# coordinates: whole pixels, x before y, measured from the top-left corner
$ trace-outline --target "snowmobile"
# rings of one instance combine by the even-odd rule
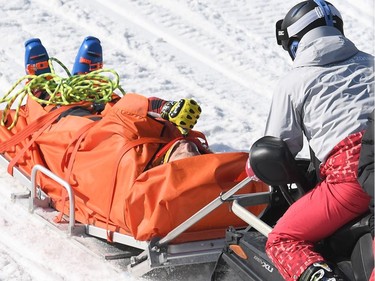
[[[264,201],[269,201],[269,206],[261,217],[256,217],[246,211],[245,207],[261,202],[252,198],[239,198],[233,202],[232,210],[240,217],[249,224],[249,228],[243,229],[228,228],[224,249],[218,261],[212,277],[216,281],[221,280],[229,270],[237,273],[243,280],[258,281],[280,281],[284,280],[265,252],[265,244],[271,228],[290,205],[314,186],[317,180],[317,175],[309,159],[294,159],[285,142],[275,137],[266,136],[255,142],[250,151],[249,160],[256,177],[271,187],[271,193],[264,196]],[[374,266],[374,260],[372,248],[372,237],[370,232],[369,221],[370,214],[367,213],[348,223],[331,236],[319,242],[316,248],[326,259],[332,262],[352,281],[368,281]]]

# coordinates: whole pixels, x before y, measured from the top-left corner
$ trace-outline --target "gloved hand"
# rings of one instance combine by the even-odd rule
[[[177,102],[169,102],[164,105],[161,111],[161,117],[175,124],[180,131],[183,135],[187,135],[189,131],[193,128],[200,116],[201,108],[194,99],[182,99]]]

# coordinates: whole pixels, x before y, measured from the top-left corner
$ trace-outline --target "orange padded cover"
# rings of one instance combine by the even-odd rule
[[[206,154],[172,162],[147,169],[153,158],[162,145],[181,135],[178,130],[167,122],[148,117],[148,98],[135,94],[127,94],[115,104],[108,104],[100,120],[68,115],[39,132],[38,136],[22,155],[17,165],[29,175],[34,164],[41,164],[71,184],[75,192],[76,219],[81,222],[95,225],[111,230],[131,235],[138,240],[148,240],[156,236],[162,237],[218,196],[244,179],[246,175],[244,169],[248,154],[240,152],[229,153]],[[225,202],[222,206],[193,226],[180,239],[190,240],[223,237],[226,227],[245,225],[232,213]],[[4,127],[0,127],[0,140],[5,143],[30,126],[42,127],[41,116],[53,113],[30,99],[22,109],[16,127],[9,131]],[[38,175],[38,182],[45,192],[52,198],[55,208],[65,214],[69,214],[69,206],[66,193],[62,187],[43,175]],[[9,147],[2,151],[12,160],[31,139],[34,133],[17,145]],[[241,192],[259,192],[268,190],[267,186],[259,182],[249,184]],[[251,207],[252,212],[257,215],[264,211],[265,205]],[[10,123],[15,113],[13,111],[8,117]]]

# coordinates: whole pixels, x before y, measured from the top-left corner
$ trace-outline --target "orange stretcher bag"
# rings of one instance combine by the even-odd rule
[[[96,118],[68,115],[56,121],[64,110],[64,107],[50,111],[30,99],[20,112],[16,126],[10,131],[4,127],[0,127],[1,152],[11,159],[15,159],[18,167],[29,174],[34,164],[41,164],[68,182],[74,190],[76,220],[80,222],[106,228],[110,236],[111,230],[131,235],[138,240],[149,240],[154,237],[162,237],[218,196],[238,183],[246,177],[244,169],[248,154],[239,152],[231,153],[206,154],[179,160],[150,168],[150,164],[161,147],[177,137],[181,137],[180,132],[168,122],[149,117],[147,113],[148,107],[148,99],[136,94],[127,94],[115,104],[108,104],[100,119]],[[194,240],[224,236],[224,230],[229,226],[239,226],[245,224],[231,212],[225,204],[191,227],[181,239],[186,240]],[[47,177],[40,174],[37,179],[38,183],[51,198],[55,208],[65,214],[69,214],[69,204],[66,192],[62,187]],[[267,191],[269,187],[261,183],[250,183],[242,192],[254,192]],[[266,206],[262,205],[249,209],[256,215],[260,214]],[[15,117],[13,113],[8,116],[9,122]]]

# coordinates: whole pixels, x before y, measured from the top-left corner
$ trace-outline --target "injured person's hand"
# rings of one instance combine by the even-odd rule
[[[201,108],[195,100],[191,99],[182,99],[177,102],[169,102],[165,104],[161,112],[161,117],[169,121],[177,126],[177,127],[183,135],[187,135],[189,131],[193,128],[201,114]]]

